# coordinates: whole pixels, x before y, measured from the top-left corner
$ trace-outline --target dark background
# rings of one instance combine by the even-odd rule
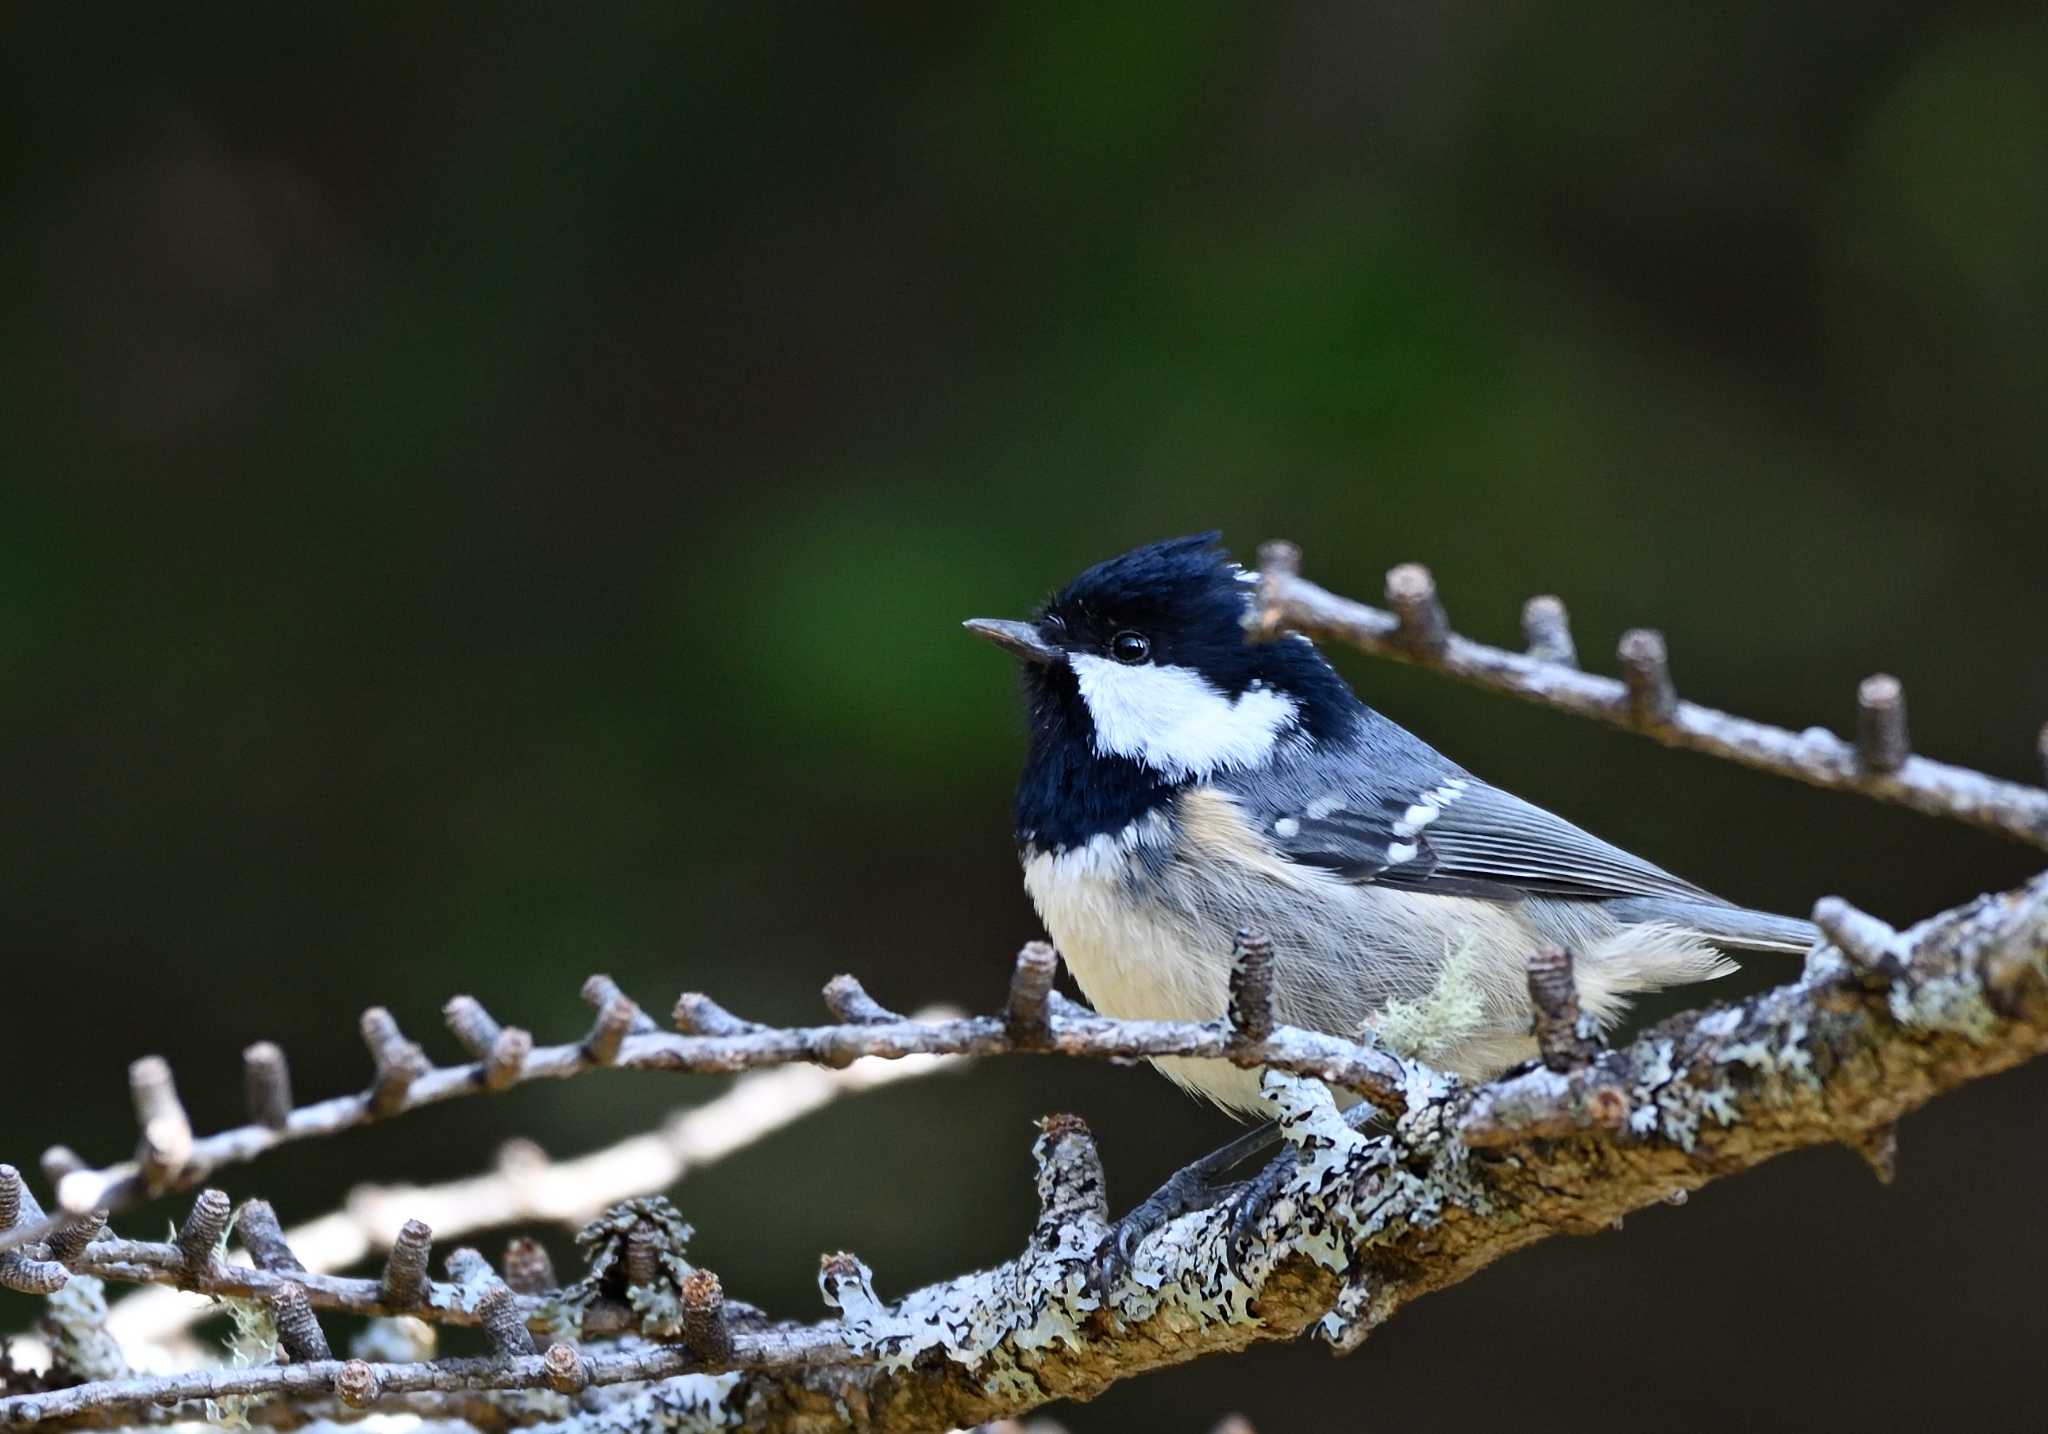
[[[1663,627],[1687,694],[1790,726],[1847,724],[1855,679],[1881,667],[1905,679],[1921,750],[2028,779],[2048,689],[2042,646],[2048,277],[2048,24],[2030,7],[1862,4],[852,7],[281,7],[151,18],[11,8],[0,49],[0,448],[9,482],[0,539],[1,1156],[26,1166],[58,1139],[104,1161],[130,1146],[124,1063],[165,1053],[202,1126],[237,1120],[241,1045],[281,1040],[307,1098],[362,1083],[357,1009],[381,1001],[446,1058],[437,1008],[458,989],[555,1039],[581,1029],[580,977],[605,968],[658,1012],[689,986],[764,1020],[810,1019],[824,978],[852,969],[886,1002],[993,1004],[1034,919],[1017,883],[1006,808],[1021,733],[1006,663],[957,631],[962,616],[1015,614],[1083,564],[1145,539],[1216,525],[1243,551],[1276,534],[1304,542],[1311,577],[1369,599],[1394,561],[1429,561],[1462,628],[1508,641],[1524,595],[1564,593],[1591,665],[1634,623]],[[2043,1074],[1994,1080],[1909,1121],[1894,1189],[1839,1150],[1792,1158],[1599,1238],[1554,1241],[1406,1313],[1350,1360],[1280,1346],[1133,1381],[1059,1417],[1079,1429],[1198,1430],[1235,1408],[1264,1428],[1568,1429],[2017,1423],[2039,1366]],[[847,1103],[672,1191],[730,1290],[788,1314],[814,1313],[817,1252],[859,1250],[888,1294],[1013,1253],[1030,1222],[1029,1117],[1072,1108],[1100,1133],[1120,1206],[1228,1128],[1147,1072],[1017,1060]],[[1736,899],[1796,913],[1833,891],[1902,922],[2028,875],[2040,853],[1844,796],[1821,794],[1339,653],[1364,694],[1475,768]],[[578,1153],[714,1086],[624,1074],[462,1104],[228,1173],[227,1188],[308,1217],[357,1180],[468,1173],[514,1132]]]

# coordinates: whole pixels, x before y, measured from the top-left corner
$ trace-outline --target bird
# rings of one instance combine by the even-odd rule
[[[1115,1017],[1207,1021],[1225,1010],[1235,933],[1251,928],[1271,941],[1277,1017],[1294,1026],[1378,1042],[1469,1081],[1482,1081],[1537,1055],[1527,958],[1547,942],[1571,951],[1582,1010],[1605,1027],[1621,1019],[1633,994],[1720,977],[1734,968],[1728,952],[1804,953],[1816,938],[1810,923],[1737,906],[1477,776],[1360,699],[1307,636],[1250,634],[1259,582],[1209,532],[1147,544],[1092,566],[1050,596],[1029,621],[970,619],[963,626],[1020,659],[1027,734],[1013,816],[1025,890],[1073,979],[1096,1010]],[[1259,1073],[1219,1060],[1161,1056],[1153,1063],[1179,1085],[1240,1116],[1263,1114]],[[1186,1188],[1150,1201],[1152,1216],[1191,1197]]]

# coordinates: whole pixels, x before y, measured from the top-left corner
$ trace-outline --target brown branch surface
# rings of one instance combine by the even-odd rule
[[[1264,636],[1287,630],[1339,641],[1368,653],[1422,666],[1478,686],[1643,734],[1667,746],[1702,752],[1821,787],[1849,791],[1978,826],[2048,849],[2048,790],[1908,753],[1903,718],[1903,693],[1894,678],[1861,693],[1861,739],[1854,744],[1818,727],[1798,733],[1683,700],[1673,690],[1660,636],[1641,630],[1629,634],[1620,653],[1628,680],[1595,675],[1555,658],[1572,652],[1558,600],[1546,597],[1531,635],[1535,653],[1510,652],[1448,631],[1434,631],[1434,641],[1417,642],[1404,616],[1332,594],[1292,570],[1299,554],[1288,545],[1271,543],[1261,553],[1263,606],[1251,626]],[[1406,564],[1389,590],[1406,602],[1417,581]]]

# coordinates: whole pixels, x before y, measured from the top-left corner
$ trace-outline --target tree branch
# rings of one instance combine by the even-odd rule
[[[606,977],[584,983],[596,1022],[580,1043],[542,1048],[462,997],[446,1013],[473,1064],[437,1070],[381,1008],[363,1016],[376,1075],[366,1093],[293,1109],[283,1053],[264,1045],[247,1053],[251,1125],[195,1137],[166,1065],[146,1058],[130,1070],[141,1135],[133,1161],[94,1171],[60,1148],[44,1160],[59,1177],[60,1212],[46,1219],[12,1167],[0,1167],[0,1283],[47,1294],[58,1323],[92,1320],[95,1294],[56,1311],[92,1274],[228,1295],[268,1311],[290,1362],[144,1378],[76,1368],[71,1386],[0,1396],[0,1425],[132,1421],[190,1400],[270,1399],[267,1412],[447,1405],[471,1424],[533,1423],[575,1434],[620,1427],[938,1430],[979,1423],[1096,1392],[1127,1375],[1310,1330],[1344,1351],[1406,1305],[1550,1234],[1582,1232],[1797,1148],[1839,1141],[1888,1172],[1897,1119],[1940,1093],[2048,1052],[2048,873],[2016,891],[1972,902],[1901,933],[1833,898],[1813,911],[1823,935],[1797,981],[1737,1004],[1681,1015],[1610,1051],[1580,1014],[1570,952],[1550,947],[1529,954],[1542,1062],[1474,1089],[1369,1045],[1276,1024],[1268,943],[1240,932],[1226,1011],[1210,1022],[1118,1022],[1075,1007],[1052,991],[1053,954],[1037,943],[1021,952],[1002,1015],[923,1022],[896,1016],[843,976],[825,990],[836,1025],[781,1030],[746,1021],[696,993],[680,998],[667,1035]],[[852,1255],[825,1256],[819,1284],[836,1317],[810,1325],[769,1322],[680,1255],[689,1230],[663,1200],[627,1201],[584,1231],[589,1274],[559,1293],[538,1262],[508,1259],[503,1278],[472,1249],[448,1255],[449,1282],[426,1278],[427,1228],[414,1222],[381,1281],[309,1271],[259,1201],[245,1217],[253,1268],[219,1258],[226,1196],[205,1191],[175,1242],[100,1238],[96,1209],[196,1185],[217,1166],[460,1095],[608,1067],[715,1072],[806,1062],[837,1068],[865,1055],[1026,1053],[1120,1059],[1179,1054],[1261,1068],[1288,1150],[1235,1204],[1185,1215],[1148,1235],[1110,1289],[1095,1284],[1095,1254],[1110,1225],[1100,1160],[1081,1120],[1050,1116],[1035,1147],[1040,1214],[1022,1254],[1010,1263],[884,1301]],[[1911,755],[1899,684],[1871,678],[1859,690],[1858,743],[1752,723],[1679,700],[1661,638],[1641,631],[1623,639],[1624,682],[1579,674],[1562,604],[1533,599],[1523,616],[1535,658],[1484,647],[1454,634],[1427,571],[1411,564],[1389,575],[1390,614],[1336,598],[1298,579],[1292,548],[1268,546],[1257,629],[1296,627],[1805,781],[1864,793],[2048,845],[2048,793]],[[492,1356],[446,1360],[328,1358],[319,1309],[484,1325]],[[1340,1115],[1331,1085],[1367,1098]]]
[[[343,1208],[287,1230],[279,1237],[308,1271],[328,1274],[392,1247],[404,1226],[421,1221],[443,1240],[539,1220],[574,1228],[632,1194],[671,1188],[688,1173],[726,1157],[845,1096],[929,1074],[966,1069],[958,1058],[910,1056],[898,1061],[859,1061],[842,1070],[797,1065],[749,1073],[713,1101],[673,1112],[658,1129],[581,1156],[552,1161],[528,1142],[509,1142],[495,1168],[484,1174],[431,1186],[365,1184],[349,1192]],[[142,1291],[112,1306],[105,1328],[125,1348],[153,1346],[206,1314],[171,1285]],[[952,1013],[936,1008],[916,1013],[919,1021],[949,1019]],[[249,1227],[246,1216],[238,1229],[246,1239]]]
[[[1620,1216],[1812,1144],[1861,1143],[1940,1093],[2048,1052],[2048,874],[2015,892],[1973,902],[1897,936],[1901,964],[1881,979],[1833,944],[1815,950],[1800,980],[1736,1005],[1681,1015],[1568,1075],[1537,1067],[1476,1090],[1418,1080],[1409,1109],[1387,1134],[1363,1135],[1336,1112],[1323,1088],[1288,1076],[1266,1077],[1296,1163],[1241,1244],[1229,1208],[1188,1214],[1148,1237],[1105,1308],[1087,1288],[1087,1270],[1108,1218],[1096,1157],[1077,1121],[1051,1122],[1038,1147],[1042,1218],[1017,1262],[883,1303],[855,1263],[826,1276],[860,1367],[789,1378],[766,1372],[744,1374],[727,1401],[730,1423],[795,1431],[828,1428],[817,1386],[859,1408],[861,1428],[934,1431],[1014,1415],[1056,1398],[1086,1398],[1132,1374],[1311,1330],[1340,1350],[1350,1349],[1412,1300],[1466,1279],[1500,1257],[1555,1234],[1602,1231]],[[1594,1119],[1610,1091],[1619,1101],[1619,1120]]]
[[[2048,1051],[2048,873],[2022,889],[1978,900],[1883,941],[1883,963],[1862,944],[1817,946],[1798,981],[1739,1004],[1682,1015],[1564,1072],[1536,1067],[1475,1089],[1411,1066],[1403,1111],[1386,1134],[1364,1135],[1337,1111],[1324,1085],[1275,1072],[1265,1078],[1295,1162],[1240,1236],[1226,1207],[1183,1216],[1148,1237],[1106,1300],[1089,1286],[1093,1252],[1109,1226],[1100,1163],[1083,1125],[1071,1117],[1049,1119],[1037,1147],[1041,1216],[1019,1260],[884,1303],[852,1256],[827,1256],[820,1283],[840,1318],[817,1326],[732,1330],[730,1356],[710,1361],[685,1347],[578,1357],[584,1385],[691,1374],[729,1374],[703,1427],[842,1428],[851,1407],[860,1427],[934,1431],[1020,1413],[1057,1397],[1087,1397],[1128,1374],[1309,1330],[1347,1350],[1411,1300],[1464,1279],[1499,1257],[1553,1234],[1600,1230],[1620,1215],[1814,1143],[1863,1142],[1939,1093]],[[0,1400],[0,1423],[27,1424],[93,1410],[254,1393],[331,1393],[343,1362],[325,1362],[111,1382]],[[371,1366],[378,1391],[553,1388],[542,1357]],[[177,1248],[108,1241],[90,1247],[100,1264],[183,1261]],[[252,1292],[270,1276],[216,1275]],[[1832,923],[1870,937],[1868,920]]]
[[[2048,849],[2048,791],[1909,753],[1905,728],[1903,687],[1893,678],[1867,679],[1859,692],[1859,741],[1852,744],[1817,726],[1799,734],[1677,698],[1659,634],[1639,629],[1625,635],[1619,655],[1628,678],[1619,680],[1583,672],[1569,661],[1574,652],[1561,601],[1545,596],[1524,611],[1530,653],[1504,650],[1449,632],[1427,571],[1412,563],[1395,569],[1388,576],[1389,612],[1331,594],[1298,575],[1299,551],[1291,544],[1271,543],[1260,548],[1262,605],[1248,622],[1254,634],[1270,637],[1287,630],[1337,640],[1365,652],[1418,665],[1488,689],[1647,735],[1667,746],[1702,752],[1821,787],[1848,791],[1968,823]]]
[[[380,1055],[376,1082],[363,1094],[335,1098],[290,1110],[281,1125],[257,1122],[194,1138],[161,1060],[149,1059],[162,1078],[152,1086],[153,1126],[177,1123],[184,1133],[176,1160],[131,1161],[103,1169],[73,1169],[59,1180],[57,1213],[0,1231],[0,1252],[48,1238],[65,1223],[97,1211],[117,1213],[158,1195],[193,1188],[222,1166],[247,1162],[286,1142],[325,1137],[447,1100],[482,1094],[541,1078],[569,1078],[606,1068],[714,1075],[808,1061],[839,1069],[863,1057],[898,1059],[913,1055],[988,1055],[1024,1051],[1123,1061],[1160,1056],[1221,1058],[1247,1068],[1270,1067],[1324,1079],[1388,1108],[1399,1105],[1403,1076],[1401,1063],[1374,1046],[1284,1025],[1256,1043],[1238,1040],[1226,1022],[1123,1021],[1104,1017],[1040,989],[1042,1026],[1019,1023],[1015,990],[1007,1014],[926,1022],[904,1017],[814,1027],[776,1028],[740,1021],[699,993],[685,993],[675,1008],[681,1035],[644,1029],[624,1036],[599,1060],[588,1041],[532,1048],[510,1076],[495,1073],[490,1058],[466,1065],[433,1068],[380,1007],[364,1022]],[[1035,942],[1018,959],[1036,983],[1044,960]],[[450,1014],[460,1005],[465,1021],[482,1011],[469,998],[456,998]],[[843,1002],[852,979],[834,981],[835,1000]]]

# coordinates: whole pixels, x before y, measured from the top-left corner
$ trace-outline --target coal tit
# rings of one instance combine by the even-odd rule
[[[1604,1023],[1617,1019],[1631,993],[1712,978],[1732,969],[1724,951],[1805,952],[1815,937],[1809,923],[1739,908],[1477,777],[1359,700],[1307,638],[1249,641],[1244,625],[1257,585],[1207,534],[1146,545],[1092,567],[1048,600],[1031,622],[972,619],[965,627],[1023,659],[1029,747],[1015,801],[1016,838],[1029,896],[1082,991],[1101,1012],[1125,1018],[1211,1019],[1224,1009],[1234,932],[1251,926],[1274,942],[1278,1015],[1288,1023],[1348,1036],[1368,1031],[1395,1049],[1476,1080],[1535,1055],[1525,963],[1539,943],[1558,942],[1574,952],[1582,1008]],[[1167,1058],[1157,1064],[1180,1084],[1242,1114],[1259,1111],[1258,1075],[1223,1062]]]

